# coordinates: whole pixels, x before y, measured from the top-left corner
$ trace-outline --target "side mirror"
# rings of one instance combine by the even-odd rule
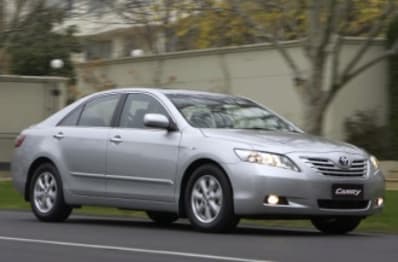
[[[144,125],[148,127],[165,129],[170,130],[174,130],[173,126],[170,122],[170,121],[166,116],[162,114],[158,114],[148,113],[149,114],[145,114],[144,117],[143,122],[144,120]]]

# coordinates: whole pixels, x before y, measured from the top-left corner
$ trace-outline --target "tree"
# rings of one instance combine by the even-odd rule
[[[240,15],[236,15],[233,11],[232,1],[228,0],[222,1],[206,0],[208,1],[196,1],[196,10],[202,10],[201,12],[193,13],[176,22],[176,31],[182,42],[189,43],[179,48],[186,49],[207,48],[232,45],[240,45],[268,41],[268,39],[262,37],[258,33],[256,29],[251,27]],[[308,22],[307,10],[308,0],[284,0],[256,1],[250,0],[244,2],[241,7],[243,11],[250,15],[255,23],[269,30],[269,33],[276,34],[279,40],[292,40],[302,38],[305,34],[306,26]],[[366,36],[370,29],[374,21],[383,11],[383,5],[386,0],[352,0],[346,2],[345,10],[347,14],[343,36]]]
[[[353,79],[377,63],[394,54],[398,51],[398,39],[382,54],[368,61],[362,61],[365,54],[369,49],[373,40],[380,35],[389,19],[396,11],[396,1],[384,1],[383,10],[374,20],[366,35],[366,39],[359,48],[357,52],[343,68],[340,62],[342,47],[348,26],[352,20],[352,15],[349,8],[356,1],[330,0],[321,1],[315,0],[307,0],[304,5],[308,19],[305,25],[302,37],[302,46],[309,65],[309,69],[306,75],[286,48],[281,43],[276,30],[271,30],[259,24],[244,9],[241,2],[237,0],[230,0],[233,12],[243,18],[246,24],[255,30],[259,38],[268,40],[280,54],[292,72],[292,79],[304,105],[304,125],[307,131],[314,134],[321,134],[326,110],[338,93],[345,86]],[[327,87],[325,79],[328,61],[330,61],[330,80]],[[269,1],[253,1],[257,6]],[[375,1],[369,0],[368,4]]]
[[[163,52],[176,51],[175,45],[176,37],[174,25],[175,21],[179,19],[182,15],[186,15],[190,11],[190,7],[193,0],[157,0],[153,1],[131,0],[123,0],[119,1],[109,0],[100,0],[97,5],[92,6],[92,0],[80,0],[73,6],[72,16],[80,17],[91,22],[99,22],[103,24],[119,24],[124,26],[129,25],[136,28],[136,32],[139,37],[145,39],[150,50],[154,55]],[[102,21],[105,18],[111,19],[106,21]],[[114,15],[107,16],[111,13]]]
[[[398,53],[389,58],[389,95],[389,125],[388,125],[390,133],[389,135],[390,145],[389,151],[394,159],[398,159],[398,138],[396,134],[398,133]],[[395,41],[398,37],[398,16],[396,16],[391,22],[388,29],[386,34],[387,42],[387,48],[391,48]]]
[[[153,1],[131,0],[114,1],[112,0],[102,0],[100,4],[96,5],[96,8],[90,8],[91,0],[81,0],[75,7],[74,16],[81,17],[91,21],[101,21],[101,23],[130,25],[133,30],[136,38],[144,39],[145,46],[149,48],[149,52],[158,57],[153,76],[153,82],[157,87],[162,85],[161,81],[163,68],[163,62],[159,54],[165,52],[176,51],[176,36],[174,27],[174,23],[183,12],[188,9],[185,7],[189,0],[161,0]],[[102,21],[105,17],[111,18],[110,20]]]
[[[256,30],[248,25],[243,17],[235,14],[232,10],[231,1],[209,1],[198,1],[195,9],[203,11],[197,12],[191,12],[192,15],[186,17],[176,22],[177,34],[185,44],[181,49],[195,49],[249,44],[266,41],[266,39],[260,39],[257,34]],[[298,35],[303,29],[302,25],[306,19],[303,6],[297,1],[279,0],[277,1],[283,9],[274,8],[274,4],[268,1],[266,6],[258,6],[253,2],[246,2],[241,8],[251,16],[257,23],[267,27],[275,23],[280,23],[285,17],[289,17],[296,26],[293,28],[289,26],[284,26],[279,28],[279,36],[284,40],[296,39]],[[295,8],[292,8],[293,3]]]
[[[396,1],[390,0],[274,0],[250,0],[244,1],[234,0],[214,1],[197,1],[206,4],[205,8],[194,16],[188,17],[181,21],[181,30],[177,31],[181,37],[187,36],[191,38],[189,42],[196,48],[268,42],[272,44],[282,57],[292,72],[292,80],[304,104],[304,125],[309,132],[316,134],[321,134],[326,110],[341,89],[353,79],[375,64],[398,51],[398,42],[394,41],[385,53],[368,61],[363,61],[364,56],[371,46],[372,41],[381,35],[386,28],[386,24],[396,11]],[[340,63],[342,47],[346,36],[363,36],[365,40],[357,52],[345,66]],[[302,46],[310,68],[302,68],[281,42],[292,39],[301,40]],[[330,81],[324,81],[329,70]]]
[[[10,55],[11,59],[10,69],[12,73],[24,75],[60,75],[70,77],[73,81],[74,75],[73,66],[70,57],[71,52],[75,52],[79,51],[79,42],[73,37],[74,29],[69,27],[64,34],[55,33],[53,30],[54,24],[62,22],[65,12],[61,9],[46,6],[44,1],[34,6],[32,10],[19,23],[20,30],[13,32],[12,41],[7,47],[7,51]],[[54,59],[63,59],[64,65],[62,68],[55,70],[51,68],[50,63]]]
[[[379,56],[364,62],[364,58],[374,39],[382,35],[390,18],[397,12],[397,0],[244,0],[159,0],[155,1],[127,0],[120,1],[102,0],[111,12],[115,12],[123,19],[123,23],[142,28],[142,35],[147,41],[154,55],[164,51],[171,51],[190,48],[202,48],[219,46],[269,42],[279,53],[291,71],[292,80],[304,106],[304,125],[310,133],[321,134],[326,111],[336,96],[349,82],[372,66],[397,52],[398,42],[394,40],[393,44]],[[362,36],[365,40],[347,64],[340,63],[345,36]],[[307,62],[305,68],[297,62],[282,42],[291,39],[300,40]],[[159,86],[162,73],[162,59],[160,55],[154,75],[154,84]],[[159,49],[159,34],[163,36],[165,45]],[[225,80],[229,73],[225,70]]]
[[[166,52],[175,51],[175,34],[173,26],[173,22],[179,15],[178,11],[181,11],[184,1],[172,0],[146,1],[134,0],[126,0],[117,5],[112,5],[117,14],[122,18],[124,22],[141,28],[141,36],[147,41],[147,45],[151,48],[152,53],[156,55],[164,51]],[[163,61],[159,58],[157,61],[153,77],[154,86],[160,86],[162,85],[161,81],[163,73]],[[163,39],[163,43],[159,39]]]
[[[53,32],[54,25],[63,21],[64,15],[64,10],[56,6],[49,6],[46,0],[0,0],[0,73],[8,73],[34,75],[61,75],[73,77],[73,69],[69,58],[70,52],[79,50],[79,45],[73,36],[74,30],[70,28],[66,30],[65,34],[58,34]],[[64,67],[56,72],[50,68],[50,61],[55,58],[61,58],[64,62]]]
[[[12,2],[5,0],[0,0],[0,73],[6,73],[8,65],[8,58],[5,51],[9,45],[12,41],[12,37],[14,33],[20,29],[20,24],[19,24],[24,12],[28,5],[33,3],[28,4],[27,0],[17,0]],[[35,3],[35,0],[31,1]]]

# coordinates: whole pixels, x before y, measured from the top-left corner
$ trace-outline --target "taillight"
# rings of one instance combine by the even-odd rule
[[[20,147],[23,143],[25,139],[25,135],[21,134],[16,138],[15,143],[15,148],[16,148]]]

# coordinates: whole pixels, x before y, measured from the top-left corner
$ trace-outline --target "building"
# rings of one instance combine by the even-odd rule
[[[78,62],[103,59],[113,59],[132,56],[137,54],[141,55],[142,53],[149,54],[163,51],[163,43],[161,33],[158,33],[157,26],[148,15],[135,18],[124,18],[117,8],[118,5],[123,4],[123,0],[110,1],[88,0],[69,0],[67,4],[62,1],[53,0],[54,4],[58,4],[62,7],[67,9],[68,14],[62,25],[55,29],[61,31],[68,27],[72,26],[76,27],[77,31],[76,36],[81,40],[82,46],[82,53],[73,55],[74,60]],[[143,9],[150,8],[151,1],[143,1]],[[141,50],[135,53],[134,50]],[[141,19],[145,22],[140,23]]]

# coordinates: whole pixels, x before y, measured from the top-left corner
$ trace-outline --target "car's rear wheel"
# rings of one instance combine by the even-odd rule
[[[39,220],[49,222],[61,222],[68,218],[72,210],[65,202],[64,199],[61,179],[57,170],[52,164],[46,163],[39,166],[34,172],[30,187],[30,201],[33,213]]]
[[[361,218],[357,217],[329,217],[325,218],[315,218],[311,220],[312,224],[320,231],[327,234],[345,234],[352,231],[360,224],[361,220]]]
[[[189,179],[185,193],[184,201],[186,213],[192,225],[197,229],[201,231],[212,232],[225,232],[234,228],[240,220],[235,216],[233,208],[233,196],[230,184],[224,172],[218,167],[212,164],[207,164],[201,166],[195,170]]]
[[[146,213],[151,220],[160,225],[168,225],[178,220],[178,216],[176,214],[163,212],[149,211],[146,212]]]

